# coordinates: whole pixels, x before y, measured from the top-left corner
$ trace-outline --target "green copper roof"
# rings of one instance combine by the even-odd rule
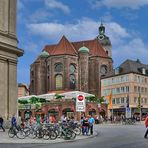
[[[40,55],[40,56],[44,57],[48,57],[49,55],[49,53],[45,51],[42,51]]]
[[[87,47],[83,46],[84,47],[79,48],[78,52],[89,52],[89,49]]]

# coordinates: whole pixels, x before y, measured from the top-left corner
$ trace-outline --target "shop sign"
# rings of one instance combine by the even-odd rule
[[[18,109],[31,109],[31,105],[29,104],[22,104],[18,106]]]

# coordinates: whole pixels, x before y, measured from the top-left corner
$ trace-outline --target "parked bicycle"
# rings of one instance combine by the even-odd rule
[[[26,136],[26,135],[23,129],[19,126],[16,127],[12,126],[14,127],[10,127],[9,131],[8,129],[8,134],[10,138],[12,138],[16,136],[16,137],[20,139],[24,139]]]

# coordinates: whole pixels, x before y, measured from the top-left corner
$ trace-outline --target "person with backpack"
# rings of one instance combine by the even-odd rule
[[[3,126],[4,121],[2,117],[0,115],[0,128],[4,130],[2,131],[5,132],[5,130]]]

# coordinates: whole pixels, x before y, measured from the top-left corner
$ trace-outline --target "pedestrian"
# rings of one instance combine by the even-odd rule
[[[82,125],[82,133],[84,136],[85,132],[87,136],[88,134],[89,127],[88,118],[84,117]]]
[[[0,128],[4,129],[3,130],[4,133],[5,131],[5,130],[3,126],[4,121],[2,117],[0,115]]]
[[[144,137],[145,138],[147,138],[148,132],[148,113],[145,120],[146,131]]]
[[[16,127],[17,125],[17,121],[15,115],[13,115],[11,119],[11,125],[12,127]]]
[[[19,129],[17,125],[17,121],[15,115],[16,114],[14,114],[11,119],[11,127],[14,129],[20,130]]]
[[[88,120],[89,126],[90,134],[93,135],[93,125],[95,122],[95,121],[92,115],[91,116]]]

